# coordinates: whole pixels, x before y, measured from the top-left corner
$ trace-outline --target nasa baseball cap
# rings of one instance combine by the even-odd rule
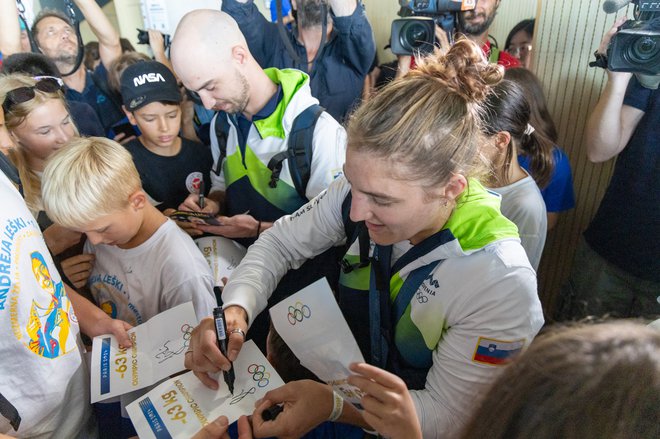
[[[132,65],[125,69],[120,78],[121,92],[123,103],[127,110],[132,112],[152,102],[171,102],[177,104],[181,102],[181,96],[175,77],[168,67],[161,63],[154,61],[143,61]]]

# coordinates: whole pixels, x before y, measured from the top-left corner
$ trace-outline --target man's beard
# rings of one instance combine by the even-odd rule
[[[479,24],[473,24],[469,22],[465,19],[468,14],[472,17],[473,11],[469,11],[458,14],[459,30],[464,33],[468,35],[480,35],[486,31],[494,21],[496,15],[496,11],[493,11],[489,17],[485,17],[483,22]]]
[[[73,51],[63,49],[59,50],[53,58],[50,59],[57,64],[72,66],[76,64],[78,53],[79,47],[78,49],[77,45]]]
[[[248,80],[244,75],[237,71],[237,78],[240,83],[241,91],[239,97],[231,103],[235,106],[231,111],[226,111],[230,114],[234,114],[243,113],[247,106],[249,99],[249,93],[250,89]]]
[[[75,54],[64,54],[64,53],[59,55],[55,58],[52,60],[57,64],[69,65],[73,65],[75,64],[77,59],[77,55]]]

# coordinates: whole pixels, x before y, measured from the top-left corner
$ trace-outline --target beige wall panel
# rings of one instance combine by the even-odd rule
[[[560,135],[559,143],[569,156],[573,172],[576,197],[576,209],[562,216],[557,227],[549,234],[539,272],[539,292],[546,311],[552,312],[557,302],[562,286],[569,276],[576,245],[582,233],[595,214],[610,179],[614,161],[594,165],[587,160],[583,136],[587,119],[599,97],[606,80],[605,72],[601,69],[589,68],[588,64],[603,35],[611,26],[615,19],[615,15],[606,15],[602,10],[602,0],[541,0],[535,38],[535,71],[543,83],[551,114],[557,124]]]
[[[500,48],[504,50],[504,45],[509,32],[517,23],[525,19],[535,18],[537,11],[537,0],[501,0],[496,17],[488,32],[496,39]]]
[[[382,49],[389,41],[391,29],[391,22],[398,17],[399,5],[398,0],[363,0],[367,16],[373,29],[375,38],[377,51],[380,63],[384,63],[396,59],[390,50]]]

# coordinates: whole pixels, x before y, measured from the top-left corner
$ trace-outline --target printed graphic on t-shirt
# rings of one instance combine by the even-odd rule
[[[203,179],[203,176],[201,172],[192,172],[187,176],[186,181],[186,186],[188,190],[191,194],[199,194]]]
[[[38,227],[34,220],[21,217],[16,217],[1,225],[0,248],[0,312],[9,312],[13,336],[35,354],[45,358],[53,359],[77,350],[75,332],[72,328],[77,322],[72,306],[50,256],[46,253]],[[29,300],[29,306],[20,305]]]
[[[88,279],[90,290],[99,307],[111,317],[123,320],[134,326],[144,323],[140,312],[130,300],[130,296],[124,287],[124,283],[115,276],[108,274],[95,274]]]

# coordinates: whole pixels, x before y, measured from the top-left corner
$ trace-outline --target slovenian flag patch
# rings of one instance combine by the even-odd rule
[[[510,341],[497,340],[483,337],[479,337],[478,342],[473,357],[473,361],[480,363],[494,365],[500,365],[506,362],[522,350],[525,343],[525,339]]]

